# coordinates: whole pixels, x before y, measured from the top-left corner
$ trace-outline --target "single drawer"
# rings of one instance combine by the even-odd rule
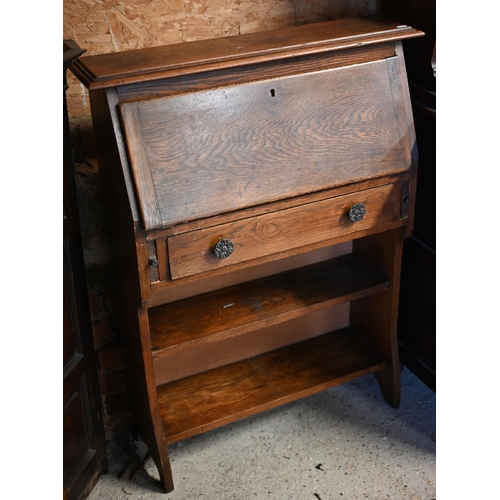
[[[400,219],[400,184],[390,184],[333,198],[200,230],[188,232],[168,238],[168,249],[171,277],[175,279],[295,249],[371,228]],[[357,212],[350,208],[360,203],[364,208]],[[350,215],[354,220],[356,214],[363,217],[356,221],[351,220]]]

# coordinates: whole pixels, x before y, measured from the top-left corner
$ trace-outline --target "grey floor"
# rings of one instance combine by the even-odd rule
[[[88,499],[228,500],[272,499],[276,500],[389,499],[431,500],[436,498],[436,444],[435,433],[436,395],[406,368],[402,373],[402,401],[399,409],[393,409],[384,402],[374,377],[370,376],[338,386],[304,399],[170,446],[170,454],[176,490],[169,494],[162,493],[157,480],[159,476],[151,459],[131,477],[131,473],[147,452],[143,443],[124,439],[119,442],[110,442],[108,450],[109,472],[99,480]],[[130,467],[124,475],[120,474],[130,461]]]

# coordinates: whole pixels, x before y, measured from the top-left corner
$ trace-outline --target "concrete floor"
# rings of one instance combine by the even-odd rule
[[[175,489],[171,494],[162,494],[157,480],[159,476],[150,458],[131,480],[130,472],[148,451],[143,443],[124,439],[120,442],[110,442],[108,449],[109,473],[101,478],[90,495],[89,500],[105,499],[212,500],[275,500],[390,499],[431,500],[436,498],[435,394],[406,369],[402,373],[402,397],[400,409],[393,409],[384,402],[374,377],[368,376],[330,389],[304,399],[170,446],[169,450],[173,469]],[[120,473],[129,461],[133,462],[126,474],[119,479]]]

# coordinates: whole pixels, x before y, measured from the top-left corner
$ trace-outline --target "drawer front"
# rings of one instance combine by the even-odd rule
[[[284,252],[375,227],[400,219],[400,184],[391,184],[383,186],[329,199],[213,227],[173,236],[168,239],[168,250],[171,278],[176,279],[275,254]],[[352,206],[359,203],[365,207],[365,214],[361,220],[354,222],[348,217]],[[229,240],[232,244],[223,246],[225,250],[232,245],[232,253],[227,257],[223,254],[216,257],[216,245],[222,240]]]
[[[254,82],[168,97],[120,104],[124,130],[141,212],[146,230],[202,218],[404,171],[408,169],[411,161],[407,129],[400,118],[402,101],[401,85],[394,71],[389,71],[389,61],[383,60],[362,64]]]

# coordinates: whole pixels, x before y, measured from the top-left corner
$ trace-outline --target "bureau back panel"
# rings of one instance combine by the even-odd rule
[[[324,189],[406,170],[410,164],[407,131],[403,128],[397,114],[401,94],[399,81],[394,81],[386,60],[242,84],[170,97],[123,103],[121,109],[125,137],[145,229],[151,229],[300,195]]]

